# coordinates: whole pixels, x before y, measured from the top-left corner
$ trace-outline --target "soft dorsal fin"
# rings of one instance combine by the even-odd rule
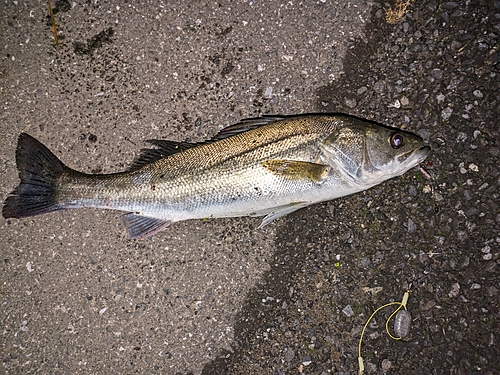
[[[199,145],[194,143],[180,142],[165,140],[147,140],[146,142],[158,147],[153,149],[141,149],[140,153],[129,169],[129,171],[133,171],[139,169],[145,165],[150,164],[154,162],[163,158],[196,146]]]
[[[253,118],[245,119],[240,122],[230,126],[223,129],[210,140],[211,142],[227,138],[243,132],[249,131],[249,130],[285,119],[284,117],[278,116],[263,116],[265,117]]]

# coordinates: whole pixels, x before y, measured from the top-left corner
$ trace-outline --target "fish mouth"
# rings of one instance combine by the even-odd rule
[[[404,154],[399,157],[399,161],[404,163],[408,166],[415,166],[422,162],[422,161],[426,159],[431,149],[429,146],[423,146],[419,148]]]
[[[430,153],[431,149],[429,146],[423,146],[418,150],[414,151],[414,156],[412,156],[416,159],[415,162],[416,165],[420,163],[427,158],[428,154]]]

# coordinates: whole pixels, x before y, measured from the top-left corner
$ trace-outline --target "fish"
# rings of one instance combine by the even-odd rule
[[[143,149],[127,171],[108,174],[86,174],[68,167],[45,146],[33,137],[25,133],[19,135],[16,152],[16,160],[20,183],[6,198],[2,211],[4,218],[24,218],[66,209],[85,208],[111,209],[126,212],[121,216],[129,239],[149,237],[182,220],[250,216],[255,217],[264,216],[260,229],[274,220],[307,206],[360,192],[406,172],[420,163],[428,156],[430,149],[418,135],[347,115],[312,114],[292,116],[268,116],[244,120],[222,130],[210,140],[199,143],[178,142],[167,140],[147,140],[153,148]]]

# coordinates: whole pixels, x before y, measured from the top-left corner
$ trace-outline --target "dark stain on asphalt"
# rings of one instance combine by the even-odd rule
[[[84,55],[82,54],[90,55],[97,49],[103,46],[103,44],[112,42],[112,36],[114,35],[114,31],[112,27],[110,27],[102,31],[86,41],[87,42],[75,42],[73,45],[75,54],[77,54]]]

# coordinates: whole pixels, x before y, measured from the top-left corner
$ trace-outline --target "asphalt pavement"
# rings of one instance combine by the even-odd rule
[[[393,310],[384,308],[369,325],[361,346],[367,374],[500,374],[499,277],[500,218],[499,209],[500,1],[449,2],[427,1],[412,3],[390,24],[385,17],[394,4],[357,1],[156,1],[52,1],[59,40],[56,46],[46,2],[3,1],[0,14],[0,197],[3,201],[18,183],[14,149],[19,133],[26,132],[43,142],[67,165],[85,173],[108,173],[126,169],[149,138],[200,142],[241,119],[269,114],[346,113],[418,133],[433,149],[421,172],[418,168],[363,193],[303,209],[258,230],[259,217],[180,222],[147,240],[127,240],[119,213],[100,210],[71,210],[25,219],[0,219],[1,371],[10,374],[298,374],[356,374],[358,367],[358,341],[367,318],[381,305],[400,300],[406,290],[412,289],[407,307],[413,316],[409,336],[395,342],[385,332],[385,321]]]

